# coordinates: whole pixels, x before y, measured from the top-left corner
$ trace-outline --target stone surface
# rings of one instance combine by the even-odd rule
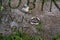
[[[11,27],[11,26],[15,26],[19,28],[20,28],[24,29],[22,30],[29,34],[38,34],[38,33],[42,35],[43,40],[52,40],[53,36],[57,35],[55,34],[60,34],[60,13],[54,5],[54,3],[52,7],[52,12],[48,12],[49,10],[48,11],[50,2],[44,4],[44,11],[43,12],[39,9],[41,9],[41,5],[40,7],[41,3],[40,0],[37,0],[35,4],[36,4],[36,7],[32,10],[30,11],[32,11],[31,14],[22,12],[20,8],[21,7],[19,7],[15,9],[13,9],[8,6],[8,2],[5,2],[8,0],[3,1],[6,3],[2,3],[6,5],[3,7],[6,7],[6,10],[2,12],[0,12],[0,13],[2,16],[2,18],[0,18],[2,22],[1,24],[0,22],[0,32],[1,32],[5,34],[5,33],[8,34],[12,32]],[[32,16],[36,16],[40,18],[43,24],[41,32],[36,29],[35,26],[30,24],[29,21],[31,17],[34,17]],[[26,0],[22,0],[22,2],[20,6],[22,7],[22,5],[24,5],[27,1]],[[7,29],[9,31],[4,30]],[[14,0],[12,0],[12,1],[13,1]],[[60,5],[60,4],[59,3],[59,5]]]

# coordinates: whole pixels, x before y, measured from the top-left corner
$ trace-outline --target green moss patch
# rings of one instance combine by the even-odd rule
[[[60,35],[56,35],[54,38],[54,40],[60,40]]]
[[[6,37],[5,39],[8,40],[41,40],[43,39],[39,36],[32,35],[32,36],[27,34],[23,32],[17,32],[13,34]]]
[[[36,27],[37,30],[40,31],[41,31],[43,23],[40,21],[38,25]]]

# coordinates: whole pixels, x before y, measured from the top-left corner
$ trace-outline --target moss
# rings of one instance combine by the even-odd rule
[[[1,32],[0,34],[0,40],[3,40],[4,38],[3,34]]]
[[[40,21],[38,25],[36,27],[37,30],[40,31],[41,31],[43,23]]]
[[[39,36],[33,35],[32,36],[27,34],[23,32],[17,32],[14,34],[10,35],[6,37],[6,40],[41,40],[43,39]]]
[[[60,40],[60,35],[56,35],[53,39],[54,40]]]
[[[4,9],[4,7],[0,5],[0,11],[3,11]]]

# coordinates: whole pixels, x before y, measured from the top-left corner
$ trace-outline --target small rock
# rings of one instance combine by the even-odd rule
[[[29,10],[29,6],[28,6],[25,4],[22,9],[23,12],[28,12]]]

